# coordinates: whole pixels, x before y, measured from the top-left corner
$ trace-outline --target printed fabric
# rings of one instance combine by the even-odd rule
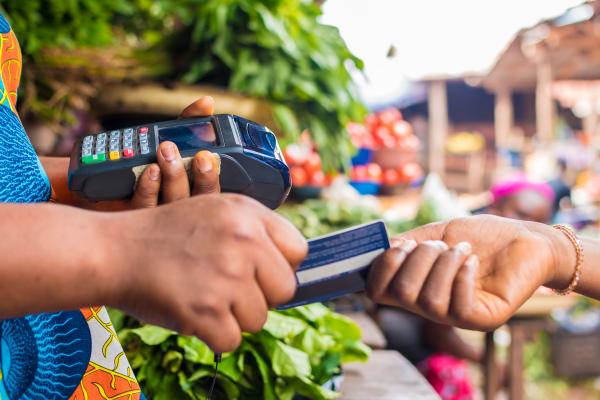
[[[91,307],[80,310],[41,314],[0,321],[0,400],[98,400],[102,399],[129,400],[143,399],[139,385],[128,362],[104,307]],[[16,113],[17,92],[21,74],[22,60],[18,42],[6,19],[0,14],[0,202],[29,203],[49,201],[51,193],[50,183]]]

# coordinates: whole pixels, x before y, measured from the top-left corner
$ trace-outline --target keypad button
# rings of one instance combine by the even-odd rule
[[[133,148],[125,148],[123,151],[123,157],[128,158],[132,157],[134,156],[134,152]]]
[[[93,154],[95,155],[87,156],[82,158],[82,163],[85,164],[93,164],[102,162],[106,161],[106,155],[104,154]]]
[[[148,127],[143,127],[139,128],[139,130],[140,134],[144,134],[148,132]]]
[[[150,153],[150,149],[148,144],[143,144],[140,146],[141,154],[148,154]]]
[[[117,149],[116,151],[110,151],[109,155],[109,159],[112,160],[116,160],[120,159],[120,153]]]
[[[106,152],[106,143],[107,135],[106,133],[102,133],[98,135],[97,135],[96,139],[95,152],[96,155],[105,154]]]
[[[83,139],[83,143],[84,145],[89,144],[93,144],[93,136],[89,135],[87,136]]]

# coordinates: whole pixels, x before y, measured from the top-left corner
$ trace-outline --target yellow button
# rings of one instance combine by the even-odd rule
[[[110,160],[116,160],[120,159],[120,152],[118,151],[110,151],[109,156]]]

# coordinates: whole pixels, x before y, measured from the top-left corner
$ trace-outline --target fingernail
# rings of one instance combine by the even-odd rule
[[[390,241],[390,247],[395,248],[397,247],[398,249],[401,245],[401,244],[405,242],[405,239],[393,238],[391,238]]]
[[[449,249],[449,247],[445,242],[437,240],[431,240],[429,241],[423,242],[436,247],[442,251],[445,251]]]
[[[472,269],[477,267],[479,263],[479,260],[477,256],[475,255],[470,255],[465,262],[465,266]]]
[[[404,242],[399,245],[400,249],[405,252],[408,253],[412,252],[417,246],[417,242],[413,240],[407,239],[409,240],[404,240]]]
[[[165,143],[167,144],[162,145],[160,149],[162,156],[168,161],[174,161],[176,156],[176,152],[175,145],[170,143]]]
[[[197,159],[197,164],[198,168],[201,172],[205,174],[210,173],[213,169],[213,163],[209,156],[210,152],[204,151],[199,154],[199,156]]]
[[[151,165],[149,168],[148,174],[150,179],[153,181],[158,181],[160,177],[160,170],[158,166],[156,165]]]
[[[221,158],[219,154],[215,153],[211,153],[211,154],[215,160],[216,170],[217,175],[219,175],[221,170]]]
[[[470,243],[468,242],[459,242],[455,247],[456,250],[464,255],[468,255],[471,254],[472,250],[472,247]]]

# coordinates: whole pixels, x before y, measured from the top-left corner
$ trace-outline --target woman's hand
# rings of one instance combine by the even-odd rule
[[[157,153],[157,164],[150,164],[141,176],[132,199],[128,201],[128,208],[144,208],[157,206],[159,202],[168,203],[195,195],[216,193],[220,192],[219,180],[220,166],[220,159],[217,154],[206,151],[201,151],[196,154],[192,162],[192,181],[191,185],[180,154],[176,145],[171,142],[162,142],[159,146]],[[203,97],[184,109],[179,118],[188,118],[212,115],[214,111],[214,100],[210,97]]]
[[[84,199],[68,189],[67,173],[70,159],[66,157],[41,157],[42,164],[49,178],[54,192],[53,201],[60,203],[100,211],[116,211],[152,207],[162,203],[167,203],[199,194],[219,193],[220,189],[219,183],[220,161],[218,155],[206,151],[202,151],[195,155],[192,164],[192,182],[190,183],[177,147],[172,142],[162,142],[157,152],[157,163],[149,166],[141,175],[134,194],[132,198],[127,200],[105,201],[95,202]],[[202,97],[184,109],[179,117],[188,118],[212,115],[214,111],[214,100],[210,97]]]
[[[105,300],[108,304],[122,309],[143,321],[168,327],[187,335],[196,335],[217,352],[231,351],[239,345],[242,331],[253,332],[260,330],[266,321],[268,309],[292,299],[296,286],[294,270],[306,256],[307,242],[290,222],[247,196],[236,194],[220,194],[194,197],[161,207],[123,213],[117,216],[113,214],[99,216],[116,221],[105,225],[103,238],[108,249],[100,254],[115,262],[108,268],[101,268],[100,273],[107,277],[102,281],[109,283]],[[114,279],[114,271],[120,271],[119,279]]]
[[[575,259],[574,249],[562,234],[550,226],[490,216],[475,216],[442,223],[430,224],[406,233],[397,239],[397,246],[387,251],[375,261],[368,277],[368,294],[376,302],[405,308],[432,320],[469,329],[490,330],[504,323],[533,293],[539,286],[565,287],[568,283],[569,272],[557,274],[557,265],[574,265]]]

